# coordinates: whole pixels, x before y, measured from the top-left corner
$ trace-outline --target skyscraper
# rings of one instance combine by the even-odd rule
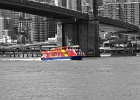
[[[32,33],[31,37],[32,35],[31,40],[33,41],[40,42],[44,42],[48,40],[48,38],[56,37],[55,36],[56,33],[57,35],[57,29],[56,22],[53,20],[49,18],[43,17],[36,15],[32,15],[32,31],[31,35]],[[41,1],[43,0],[37,0],[40,2],[46,2],[50,4],[54,4],[55,6],[55,0],[47,0]]]
[[[7,35],[11,38],[13,39],[13,36],[15,33],[14,29],[18,29],[19,17],[20,12],[18,12],[7,10],[1,9],[0,12],[1,17],[2,17],[4,22],[3,23],[3,31],[7,31],[9,33]]]
[[[81,7],[82,3],[81,5],[82,0],[58,0],[58,6],[64,7],[69,9],[81,11],[82,8]]]
[[[67,8],[74,10],[76,10],[81,11],[81,0],[67,0]]]
[[[124,3],[111,3],[104,5],[103,14],[104,12],[103,16],[105,17],[109,17],[110,18],[119,20],[127,22],[132,24],[137,25],[139,26],[140,24],[140,2],[128,2]]]

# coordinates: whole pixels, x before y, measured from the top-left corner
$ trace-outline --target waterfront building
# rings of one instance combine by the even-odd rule
[[[26,16],[24,16],[24,13],[23,16],[20,16],[20,18],[19,18],[19,24],[18,24],[18,33],[21,34],[25,35],[26,39],[28,40],[31,41],[31,30],[32,30],[32,27],[31,27],[32,26],[32,18],[29,17],[28,19]],[[26,14],[25,14],[26,15]],[[23,33],[24,33],[24,34]]]
[[[42,3],[47,3],[53,5],[55,5],[55,1],[57,0],[32,0],[35,1]]]
[[[44,42],[48,40],[48,38],[56,37],[55,36],[55,35],[57,32],[57,26],[55,20],[49,18],[43,17],[36,15],[32,15],[32,26],[31,37],[31,41],[36,42]],[[42,2],[46,3],[45,2],[52,5],[52,4],[55,5],[56,1],[54,0],[38,0],[36,1]]]
[[[52,19],[47,18],[35,15],[33,15],[32,20],[32,31],[31,35],[32,33],[31,38],[32,41],[40,42],[44,42],[48,40],[48,38],[56,37],[55,36],[55,35],[57,32],[57,27],[56,22]]]
[[[78,11],[76,10],[81,11],[81,0],[67,0],[67,8],[70,9],[75,10]]]
[[[114,3],[107,3],[109,4],[105,4],[102,8],[101,6],[100,13],[102,15],[98,15],[101,16],[108,17],[109,18],[123,21],[124,19],[123,9],[121,8],[120,4],[116,3],[118,4]]]
[[[25,29],[24,32],[26,29],[26,33],[30,34],[31,30],[31,14],[27,14],[20,12],[16,12],[14,11],[1,9],[0,11],[0,15],[3,19],[4,20],[3,27],[4,25],[3,32],[4,33],[8,33],[8,37],[9,37],[13,40],[17,39],[17,34],[18,36],[21,32],[22,30],[23,32],[23,28]],[[30,37],[29,34],[28,37]]]
[[[127,22],[131,24],[138,25],[139,27],[140,23],[140,10],[139,12],[140,8],[140,2],[129,2],[125,3],[111,3],[105,4],[101,7],[103,8],[100,12],[104,13],[103,14],[99,16],[109,17],[110,18],[119,20]]]
[[[14,29],[17,29],[19,20],[18,21],[19,17],[19,12],[16,12],[8,10],[1,9],[0,12],[0,17],[4,18],[3,19],[3,24],[4,28],[3,26],[3,32],[8,32],[8,35],[12,40],[14,37],[15,32]],[[7,30],[9,31],[4,31]]]
[[[55,37],[56,31],[56,22],[53,20],[52,19],[50,20],[47,18],[35,15],[27,14],[28,13],[17,12],[9,10],[5,10],[1,9],[0,11],[0,15],[3,19],[3,24],[4,30],[8,30],[8,35],[10,35],[12,39],[14,39],[18,37],[16,36],[22,33],[23,35],[23,33],[28,36],[27,38],[31,41],[39,41],[37,42],[43,41],[47,41],[48,38]],[[49,4],[53,4],[54,5],[56,0],[33,0],[36,1],[43,3],[42,2],[44,3],[45,2]],[[43,19],[48,19],[46,20]]]
[[[58,4],[55,4],[61,7],[63,7],[73,10],[75,10],[78,11],[76,10],[81,11],[82,10],[81,5],[82,0],[56,0]]]
[[[100,16],[106,17],[114,19],[119,20],[132,24],[139,26],[140,26],[140,2],[126,2],[122,3],[116,2],[118,3],[107,3],[102,6],[100,6],[99,15]],[[120,38],[125,38],[126,40],[126,37],[130,38],[134,36],[129,36],[123,35],[122,36],[123,32],[120,34],[118,33]]]

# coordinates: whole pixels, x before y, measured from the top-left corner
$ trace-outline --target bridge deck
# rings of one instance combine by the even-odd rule
[[[88,21],[89,19],[89,18],[88,14],[77,11],[72,10],[56,6],[47,4],[44,4],[40,3],[27,0],[0,0],[0,8],[3,9],[13,10],[16,11],[28,13],[42,16],[49,17],[57,19],[72,19],[72,21],[75,21],[75,18],[84,20]],[[125,29],[129,31],[131,30],[132,31],[139,31],[139,28],[137,26],[124,22],[108,18],[104,17],[99,17],[99,20],[100,24],[104,24],[114,26]]]

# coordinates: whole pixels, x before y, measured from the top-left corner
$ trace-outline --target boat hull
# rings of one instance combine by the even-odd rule
[[[41,58],[42,61],[53,60],[82,60],[82,56],[71,56],[67,57],[58,57],[46,58]]]

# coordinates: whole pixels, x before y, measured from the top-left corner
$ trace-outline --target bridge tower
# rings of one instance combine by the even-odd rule
[[[69,45],[69,41],[72,45],[79,45],[83,52],[85,52],[86,56],[97,57],[101,56],[100,55],[99,48],[99,27],[98,10],[98,0],[89,0],[88,5],[89,3],[88,11],[87,11],[89,15],[89,19],[86,21],[81,20],[76,18],[72,19],[69,19],[68,23],[66,20],[66,22],[58,23],[57,27],[58,31],[57,30],[58,36],[58,46],[64,45],[62,46]],[[75,8],[81,8],[77,6],[79,5],[78,3],[81,3],[81,7],[83,2],[77,2],[77,4]],[[66,7],[70,7],[70,4],[69,6],[65,5]],[[69,0],[64,0],[67,1]],[[76,0],[79,1],[81,0]],[[64,3],[67,4],[69,3]],[[72,6],[74,6],[73,4]],[[78,10],[80,9],[76,9]]]
[[[88,37],[87,41],[88,39],[87,43],[88,41],[87,46],[87,56],[93,56],[98,57],[100,56],[99,45],[99,26],[98,11],[98,0],[89,0],[89,8],[88,15],[89,13],[88,27],[88,31],[87,35],[88,33]],[[93,5],[90,5],[91,4]]]

